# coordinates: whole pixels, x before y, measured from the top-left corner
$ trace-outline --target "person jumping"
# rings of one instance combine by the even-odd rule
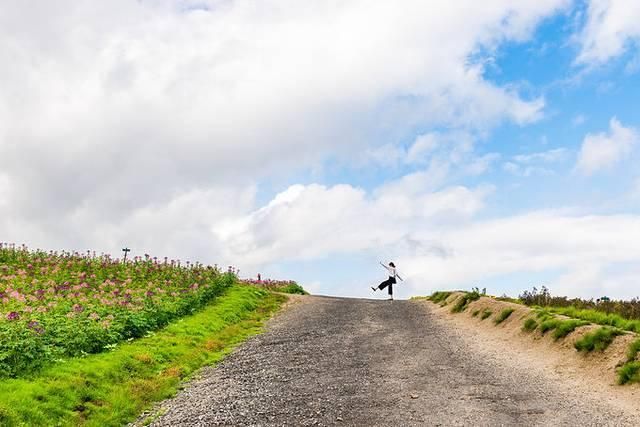
[[[378,287],[371,287],[374,292],[377,290],[384,290],[385,287],[388,287],[389,300],[393,300],[393,284],[397,283],[396,279],[403,280],[397,273],[395,265],[393,262],[389,262],[388,266],[380,262],[383,267],[388,270],[389,278],[381,283]]]

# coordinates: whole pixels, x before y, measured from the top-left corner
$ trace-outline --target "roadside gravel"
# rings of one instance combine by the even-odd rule
[[[267,332],[249,340],[217,367],[206,369],[175,398],[162,403],[156,410],[159,415],[151,426],[312,426],[316,425],[381,426],[466,425],[487,426],[536,425],[571,426],[638,425],[630,415],[583,392],[577,393],[570,386],[549,379],[543,373],[483,357],[458,334],[454,333],[421,304],[408,301],[382,301],[306,296],[270,322]]]

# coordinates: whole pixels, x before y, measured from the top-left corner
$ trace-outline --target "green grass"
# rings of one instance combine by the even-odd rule
[[[263,322],[279,307],[286,297],[251,287],[235,286],[197,313],[174,322],[165,328],[140,339],[118,345],[110,352],[70,359],[45,368],[33,376],[0,381],[0,426],[47,426],[51,425],[118,426],[133,420],[152,403],[174,395],[181,382],[199,368],[219,361],[237,345],[248,337],[260,331]]]
[[[580,320],[574,319],[570,319],[568,320],[560,320],[556,326],[552,336],[553,336],[554,340],[558,340],[565,337],[575,330],[578,327],[583,326],[588,324],[588,322]]]
[[[619,315],[615,314],[607,313],[591,309],[585,309],[581,310],[571,306],[569,307],[548,307],[547,310],[552,313],[561,314],[572,318],[584,320],[593,323],[605,326],[610,326],[624,330],[640,333],[640,320],[634,320],[626,319]]]
[[[622,385],[624,384],[635,383],[640,382],[640,362],[636,361],[632,362],[629,362],[622,366],[618,371],[618,383]]]
[[[502,310],[498,316],[493,320],[496,325],[501,323],[509,317],[515,310],[512,308],[507,308],[503,310]]]
[[[429,300],[435,303],[440,303],[445,301],[452,293],[453,292],[443,291],[437,291],[439,292],[435,292],[429,297],[428,298]]]
[[[631,362],[636,360],[637,356],[640,351],[640,339],[637,339],[631,343],[627,352],[627,362]]]
[[[574,347],[581,352],[604,351],[613,341],[615,337],[622,334],[622,331],[609,327],[602,327],[594,331],[586,334],[580,339],[575,342]]]
[[[532,318],[527,318],[529,319],[526,319],[523,325],[522,330],[528,332],[533,332],[538,326],[538,324],[536,320]]]
[[[540,332],[544,335],[547,332],[554,329],[561,323],[561,319],[551,318],[547,318],[549,319],[542,320],[539,327]]]
[[[309,295],[309,294],[303,287],[296,283],[292,283],[284,286],[278,287],[274,291],[290,294]]]
[[[480,312],[480,310],[476,310],[472,312],[472,317],[477,317]]]
[[[491,316],[493,312],[490,310],[486,309],[482,312],[481,316],[481,320],[484,320]]]
[[[454,305],[451,310],[452,313],[459,313],[465,310],[470,303],[477,300],[481,297],[481,294],[477,292],[465,292],[457,299]]]

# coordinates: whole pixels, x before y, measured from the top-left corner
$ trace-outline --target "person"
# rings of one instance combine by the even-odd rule
[[[378,290],[383,290],[388,287],[389,300],[393,300],[393,284],[397,283],[396,279],[404,280],[397,274],[395,263],[389,262],[388,266],[380,262],[380,263],[388,272],[389,278],[378,285],[378,287],[371,287],[374,292]]]

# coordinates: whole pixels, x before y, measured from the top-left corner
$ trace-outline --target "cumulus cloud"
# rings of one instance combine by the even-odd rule
[[[586,175],[590,175],[603,169],[611,168],[631,153],[633,149],[640,139],[640,136],[635,128],[628,127],[624,127],[615,117],[610,120],[610,126],[609,133],[587,134],[584,139],[578,157],[578,161],[576,166],[576,170]]]
[[[446,126],[485,128],[505,119],[526,124],[542,115],[543,99],[523,99],[516,91],[485,81],[482,68],[468,59],[481,49],[491,49],[506,40],[526,40],[540,20],[567,4],[566,0],[552,0],[523,4],[497,0],[488,4],[408,1],[401,6],[387,2],[302,3],[286,0],[190,3],[180,1],[136,2],[117,0],[100,5],[87,1],[65,1],[41,4],[35,11],[20,1],[5,1],[0,12],[0,168],[10,176],[15,196],[10,214],[56,217],[63,222],[80,206],[120,222],[136,209],[170,203],[182,192],[230,185],[241,189],[262,179],[313,166],[330,156],[348,159],[354,153],[406,134],[417,127]]]
[[[640,39],[640,28],[637,24],[640,20],[640,3],[634,0],[590,0],[587,11],[587,21],[582,32],[577,38],[581,46],[581,51],[577,59],[578,63],[596,64],[603,63],[610,59],[622,54],[633,44],[637,43]]]
[[[306,186],[294,185],[279,194],[265,206],[249,214],[218,225],[214,231],[228,252],[225,257],[241,259],[249,265],[261,265],[284,259],[307,259],[342,253],[351,253],[393,243],[416,227],[443,226],[470,218],[482,208],[486,196],[491,193],[491,186],[472,189],[464,187],[452,187],[437,191],[426,191],[409,180],[401,180],[391,185],[387,185],[370,194],[362,189],[344,184],[331,187],[315,184]]]

